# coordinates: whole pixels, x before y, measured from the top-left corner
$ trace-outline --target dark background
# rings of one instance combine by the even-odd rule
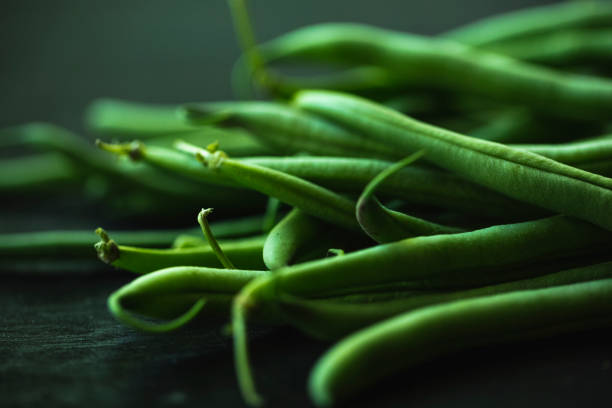
[[[151,102],[177,103],[186,101],[232,99],[228,73],[239,52],[232,30],[229,12],[223,0],[3,1],[0,7],[0,126],[36,120],[50,121],[83,132],[82,111],[90,100],[104,96]],[[166,336],[143,335],[116,323],[106,311],[105,301],[108,294],[132,278],[108,269],[99,273],[5,276],[0,277],[0,406],[125,406],[129,405],[221,407],[243,405],[235,383],[230,340],[221,334],[220,323],[200,323]],[[612,331],[599,331],[482,349],[444,358],[405,371],[354,402],[353,406],[502,407],[546,405],[559,407],[588,406],[607,398],[612,377]],[[326,21],[357,21],[418,33],[435,34],[477,18],[543,2],[535,1],[438,0],[420,1],[255,1],[251,5],[259,39],[263,40],[305,24]],[[259,388],[273,406],[309,406],[304,388],[309,368],[328,345],[310,340],[289,329],[256,332],[251,347]],[[71,215],[59,210],[45,226],[90,228],[90,224],[64,221]],[[97,214],[73,214],[77,220],[95,220]],[[5,212],[0,221],[12,217]]]

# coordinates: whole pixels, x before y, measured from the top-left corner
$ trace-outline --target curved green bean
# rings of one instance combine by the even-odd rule
[[[373,195],[377,187],[387,178],[402,168],[412,163],[426,153],[423,151],[419,151],[378,174],[366,187],[359,198],[356,205],[356,217],[361,227],[365,233],[378,243],[392,242],[413,236],[430,235],[463,232],[460,228],[449,227],[424,220],[389,209],[380,203]]]
[[[263,261],[270,270],[275,270],[288,265],[318,258],[324,258],[331,247],[340,247],[344,250],[349,251],[362,248],[370,244],[369,240],[364,236],[342,229],[323,221],[310,216],[297,209],[294,209],[271,230],[266,239],[263,250]]]
[[[315,365],[310,375],[309,388],[311,398],[317,406],[327,407],[347,398],[388,375],[406,367],[455,351],[487,344],[544,336],[590,328],[609,326],[612,322],[612,279],[582,283],[550,288],[521,291],[457,301],[420,309],[386,320],[354,334],[332,347]]]
[[[226,255],[215,238],[212,232],[209,224],[207,220],[207,216],[214,210],[210,208],[208,209],[202,209],[198,215],[197,220],[201,227],[203,233],[210,247],[213,251],[218,259],[225,268],[230,269],[236,269],[233,264]]]
[[[263,259],[268,269],[273,270],[289,265],[295,257],[297,252],[306,245],[319,237],[326,224],[323,222],[307,215],[298,209],[293,209],[273,228],[267,236],[263,249]]]
[[[140,277],[113,293],[108,300],[108,307],[111,312],[118,320],[127,325],[146,331],[167,331],[175,329],[187,323],[205,306],[205,310],[213,315],[226,317],[232,297],[248,282],[267,273],[263,271],[241,270],[233,270],[187,266],[181,266],[162,269]],[[152,322],[143,318],[170,320],[170,322]]]
[[[392,146],[408,154],[414,150],[423,149],[427,151],[426,159],[467,179],[519,200],[546,208],[553,211],[583,219],[608,229],[612,228],[612,179],[570,167],[536,154],[503,145],[469,137],[419,122],[377,104],[352,96],[322,91],[303,91],[294,99],[297,106],[341,123],[347,127],[368,131],[372,140]]]

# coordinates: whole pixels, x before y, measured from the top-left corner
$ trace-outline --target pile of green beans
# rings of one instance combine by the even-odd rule
[[[336,406],[387,376],[445,354],[479,346],[612,325],[612,79],[603,76],[612,61],[612,7],[608,4],[571,2],[496,16],[431,38],[349,23],[319,24],[301,28],[258,45],[243,0],[229,0],[243,54],[231,77],[245,95],[251,82],[277,100],[210,101],[176,106],[162,106],[108,99],[93,101],[86,113],[87,128],[98,138],[95,145],[51,124],[34,123],[7,128],[0,133],[0,150],[20,152],[20,158],[0,159],[0,174],[15,173],[16,177],[0,179],[0,190],[40,196],[96,185],[97,199],[106,203],[133,193],[142,194],[149,212],[160,216],[168,212],[188,213],[200,228],[130,231],[81,230],[4,233],[0,235],[1,263],[98,259],[115,268],[138,276],[108,297],[108,308],[121,324],[160,334],[208,319],[231,325],[238,385],[248,405],[263,405],[249,361],[247,323],[292,326],[317,339],[336,342],[313,367],[308,385],[311,400],[318,407]],[[331,66],[331,71],[307,77],[292,77],[282,73],[282,64],[314,64]],[[155,228],[153,216],[146,225]]]

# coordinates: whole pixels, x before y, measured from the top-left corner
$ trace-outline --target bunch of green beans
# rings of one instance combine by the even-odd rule
[[[198,221],[199,229],[112,231],[71,230],[0,234],[2,265],[24,262],[98,259],[117,269],[139,275],[108,297],[108,309],[120,322],[135,329],[162,333],[210,319],[231,325],[238,385],[248,405],[263,405],[249,361],[247,322],[294,327],[317,339],[337,342],[314,365],[307,388],[316,407],[338,405],[389,375],[444,354],[478,346],[612,325],[612,112],[612,79],[588,73],[609,69],[612,6],[600,2],[566,3],[496,16],[437,36],[427,37],[349,23],[330,23],[303,27],[258,46],[243,0],[229,0],[244,54],[233,73],[233,80],[246,95],[249,80],[279,99],[191,103],[178,106],[163,106],[108,99],[93,101],[86,113],[87,128],[99,138],[94,145],[55,125],[36,123],[7,128],[0,133],[0,149],[22,153],[18,159],[0,159],[0,174],[17,174],[0,178],[0,190],[43,195],[90,185],[92,177],[104,181],[97,197],[105,203],[132,193],[142,193],[151,213],[186,212]],[[286,64],[326,64],[338,70],[301,78],[284,75],[278,66]],[[209,225],[213,205],[220,218]],[[43,152],[24,156],[31,149]]]

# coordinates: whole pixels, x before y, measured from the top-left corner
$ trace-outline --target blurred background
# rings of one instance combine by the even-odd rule
[[[0,125],[4,126],[33,121],[50,121],[80,132],[84,130],[82,116],[85,106],[95,98],[110,97],[157,103],[175,103],[232,99],[229,71],[239,55],[239,48],[235,39],[229,11],[224,0],[108,0],[104,1],[54,0],[10,0],[2,2],[0,17]],[[502,1],[468,0],[461,1],[441,0],[416,1],[386,0],[377,3],[363,0],[313,0],[300,2],[276,0],[260,1],[249,1],[256,32],[260,41],[270,39],[285,32],[307,24],[331,21],[353,21],[422,34],[436,34],[482,17],[501,12],[552,2],[532,0],[508,0]]]

